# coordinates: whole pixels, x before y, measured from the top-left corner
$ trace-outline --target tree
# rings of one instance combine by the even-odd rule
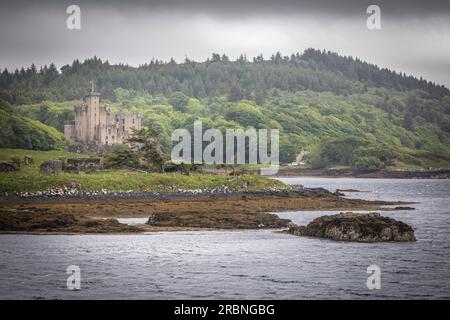
[[[227,120],[234,121],[241,124],[244,127],[249,127],[251,126],[257,128],[262,128],[265,126],[266,120],[264,115],[259,108],[255,106],[248,101],[242,100],[244,101],[239,102],[228,107],[225,114],[225,117]]]
[[[243,94],[242,90],[237,82],[233,82],[230,88],[229,95],[229,101],[232,102],[236,102],[242,99],[243,98]]]
[[[357,159],[353,162],[352,167],[358,170],[365,171],[375,171],[381,169],[383,166],[382,162],[378,159],[374,157],[362,157]]]
[[[139,167],[139,157],[138,153],[126,147],[115,147],[113,152],[106,157],[105,162],[105,168],[135,168]]]
[[[256,104],[262,106],[265,102],[265,94],[263,89],[261,85],[258,85],[255,90],[254,95],[254,100]]]
[[[413,126],[413,118],[410,112],[407,111],[405,114],[403,124],[403,126],[405,129],[412,130]]]
[[[151,128],[143,128],[139,130],[133,130],[130,137],[126,141],[131,144],[133,149],[134,149],[141,153],[143,157],[150,167],[155,166],[159,172],[164,172],[164,167],[165,157],[160,148],[159,135],[157,131]]]
[[[188,104],[189,102],[189,97],[184,94],[185,93],[179,92],[175,92],[169,97],[168,101],[174,108],[174,109],[178,111],[185,112]]]

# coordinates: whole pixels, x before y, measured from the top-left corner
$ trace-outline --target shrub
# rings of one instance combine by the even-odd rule
[[[116,149],[106,157],[105,162],[105,168],[139,168],[140,166],[139,157],[137,153],[129,149]]]
[[[362,171],[375,171],[381,169],[383,166],[383,164],[378,158],[374,157],[360,157],[353,162],[352,167],[355,169]]]

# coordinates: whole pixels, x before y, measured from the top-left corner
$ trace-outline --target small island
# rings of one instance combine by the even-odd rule
[[[335,215],[318,217],[306,226],[299,226],[291,224],[286,232],[298,236],[305,236],[335,240],[340,241],[365,242],[381,242],[404,241],[416,241],[413,228],[405,223],[391,218],[382,216],[378,213],[374,212],[365,214],[361,214],[348,212]]]

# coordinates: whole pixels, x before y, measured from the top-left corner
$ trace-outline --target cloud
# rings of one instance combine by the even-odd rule
[[[115,63],[121,62],[136,66],[156,58],[168,60],[172,57],[179,61],[187,57],[198,60],[204,60],[214,52],[225,53],[233,59],[243,52],[251,57],[261,53],[267,56],[278,50],[285,54],[300,52],[309,47],[331,50],[341,54],[354,56],[382,66],[449,85],[450,57],[450,1],[428,0],[425,4],[421,1],[375,1],[382,8],[382,30],[372,32],[366,28],[366,7],[374,1],[356,0],[339,1],[285,0],[271,1],[265,0],[251,1],[239,0],[217,1],[196,0],[192,1],[171,0],[157,1],[33,1],[0,1],[0,67],[14,68],[34,62],[37,66],[55,62],[59,67],[77,58],[83,59],[96,55]],[[68,30],[65,25],[66,7],[74,3],[80,4],[82,14],[82,29],[78,31]]]

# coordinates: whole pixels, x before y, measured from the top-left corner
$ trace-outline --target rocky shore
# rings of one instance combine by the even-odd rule
[[[309,189],[298,186],[285,189],[238,192],[201,192],[141,193],[103,193],[92,195],[83,194],[65,195],[47,195],[7,196],[0,199],[0,232],[69,233],[105,233],[157,231],[204,229],[245,229],[282,228],[287,226],[290,220],[282,219],[271,213],[284,211],[321,210],[377,210],[386,205],[397,205],[404,204],[399,202],[369,201],[345,198],[322,188]],[[149,222],[145,224],[130,226],[118,223],[116,218],[147,218]]]
[[[165,192],[153,192],[147,191],[141,192],[137,192],[133,190],[119,191],[110,191],[106,189],[91,191],[81,191],[79,183],[70,183],[66,185],[52,187],[42,191],[30,192],[0,193],[0,203],[11,201],[19,201],[24,200],[31,201],[35,200],[40,201],[47,199],[53,200],[63,200],[70,199],[74,200],[83,199],[98,199],[98,200],[111,198],[118,199],[175,199],[188,198],[193,196],[200,197],[235,195],[255,194],[256,195],[288,195],[293,192],[301,195],[326,194],[331,193],[327,190],[322,188],[305,188],[301,185],[286,185],[281,188],[274,187],[261,190],[249,190],[235,189],[225,186],[208,189],[189,189],[173,188],[169,191]]]
[[[323,216],[315,219],[306,226],[299,226],[292,224],[289,225],[288,233],[299,236],[304,236],[328,239],[340,241],[365,242],[380,242],[403,241],[416,241],[413,228],[405,223],[391,218],[382,216],[378,213],[359,214],[357,213],[348,212],[335,215],[327,216]]]
[[[95,233],[131,233],[144,231],[137,227],[121,224],[115,219],[97,219],[86,216],[76,215],[68,213],[55,213],[33,207],[17,209],[17,210],[2,211],[0,219],[0,232],[5,233]]]

